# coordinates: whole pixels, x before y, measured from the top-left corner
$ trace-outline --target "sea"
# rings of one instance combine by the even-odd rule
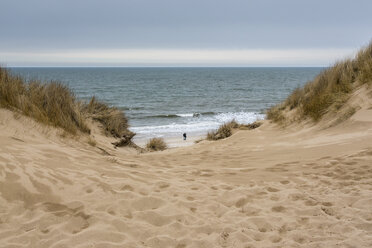
[[[265,118],[265,110],[274,105],[284,100],[292,90],[303,85],[314,77],[325,68],[316,67],[306,68],[302,67],[270,68],[209,68],[149,67],[143,68],[121,67],[110,68],[104,67],[70,67],[18,67],[9,69],[14,73],[22,76],[29,80],[58,81],[68,85],[79,99],[86,101],[94,95],[100,100],[125,112],[130,124],[130,129],[137,134],[135,138],[140,144],[153,137],[160,137],[173,142],[171,146],[181,146],[182,134],[186,133],[188,138],[200,138],[208,132],[217,128],[222,124],[234,119],[239,123],[246,124]]]

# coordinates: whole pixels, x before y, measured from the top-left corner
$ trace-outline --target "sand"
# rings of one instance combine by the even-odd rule
[[[296,125],[283,129],[267,121],[258,129],[238,132],[228,139],[214,142],[205,141],[192,146],[172,149],[162,152],[140,154],[134,150],[123,148],[114,149],[107,138],[97,132],[93,134],[98,143],[95,147],[87,144],[84,140],[67,137],[60,131],[41,126],[33,121],[0,108],[0,247],[178,247],[372,247],[372,110],[366,107],[361,109],[349,120],[330,128],[319,125]]]
[[[168,148],[184,147],[192,145],[200,141],[200,140],[205,139],[205,135],[198,133],[189,133],[186,140],[184,140],[182,134],[184,133],[180,133],[178,137],[177,136],[163,137],[158,137],[163,139],[166,143]],[[145,148],[147,143],[149,140],[149,138],[145,137],[138,138],[134,135],[133,142],[134,142],[139,146],[143,148]]]

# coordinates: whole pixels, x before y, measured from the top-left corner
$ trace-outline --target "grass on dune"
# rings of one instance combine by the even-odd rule
[[[234,128],[238,128],[239,126],[239,124],[234,120],[231,121],[223,124],[217,129],[218,130],[208,132],[207,135],[207,140],[217,140],[226,138],[231,136]]]
[[[287,110],[298,109],[297,115],[301,118],[305,118],[310,117],[312,120],[317,121],[321,119],[331,108],[340,109],[349,98],[354,89],[362,84],[372,84],[372,42],[368,46],[360,50],[358,54],[354,58],[345,60],[337,63],[333,66],[326,69],[311,81],[307,83],[304,87],[295,89],[284,102],[270,108],[267,112],[267,118],[276,122],[283,122],[286,118],[284,112]]]
[[[128,124],[127,119],[122,111],[98,101],[93,97],[89,103],[84,103],[77,100],[73,92],[66,86],[58,82],[54,82],[44,83],[36,80],[28,82],[21,77],[10,73],[7,69],[0,67],[0,107],[7,108],[21,113],[32,118],[41,123],[61,128],[69,133],[76,134],[79,132],[86,133],[90,133],[90,129],[86,123],[89,118],[100,122],[107,133],[118,138],[130,132],[128,129]]]
[[[162,151],[166,149],[167,149],[167,145],[163,139],[161,138],[151,138],[146,145],[146,148],[150,151]]]
[[[256,122],[249,124],[240,124],[235,121],[236,120],[232,120],[230,121],[225,123],[220,126],[217,130],[208,132],[207,135],[206,139],[209,140],[216,140],[223,139],[229,137],[233,134],[233,130],[236,129],[245,130],[249,130],[257,128],[261,125],[261,122]]]
[[[114,107],[110,107],[106,104],[98,101],[95,97],[92,97],[88,104],[84,104],[81,108],[82,112],[90,117],[94,120],[100,122],[104,128],[106,133],[114,137],[119,138],[124,136],[128,137],[129,136],[133,137],[133,133],[128,130],[128,122],[124,112]]]
[[[25,115],[29,116],[42,123],[62,128],[67,131],[74,134],[79,130],[86,133],[89,133],[89,129],[85,123],[83,115],[79,110],[79,105],[70,89],[58,82],[51,82],[47,84],[44,84],[38,81],[25,82],[24,78],[10,74],[8,70],[4,68],[0,68],[0,106],[10,109],[19,111]]]

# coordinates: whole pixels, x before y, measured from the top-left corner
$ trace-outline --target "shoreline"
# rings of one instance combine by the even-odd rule
[[[201,121],[200,123],[196,122],[191,123],[191,125],[195,130],[195,125],[201,125],[200,130],[196,131],[188,131],[190,128],[187,123],[181,124],[183,131],[179,131],[175,132],[171,127],[168,133],[164,127],[165,126],[146,126],[147,129],[152,129],[155,131],[152,133],[148,131],[142,133],[138,133],[135,131],[142,127],[131,127],[128,129],[137,134],[133,138],[134,143],[135,143],[139,146],[144,147],[148,141],[152,138],[162,138],[167,144],[169,148],[182,147],[193,145],[196,140],[206,139],[207,133],[215,131],[223,125],[230,122],[234,120],[239,124],[246,125],[251,124],[257,121],[261,121],[265,120],[266,114],[259,114],[255,112],[249,112],[254,114],[256,118],[250,119],[227,118],[219,123],[213,123],[213,127],[203,128],[203,122]],[[185,142],[183,139],[183,135],[184,131],[187,135],[187,139]],[[225,115],[231,113],[220,113],[220,115]],[[168,124],[173,126],[177,124],[172,123]]]
[[[207,138],[206,137],[206,135],[198,134],[187,134],[187,138],[185,142],[185,140],[183,140],[182,134],[178,136],[180,137],[170,136],[162,137],[166,143],[169,149],[170,148],[174,148],[191,146],[198,140]],[[152,137],[137,137],[136,138],[137,134],[132,140],[135,144],[143,148],[145,148],[146,144]]]

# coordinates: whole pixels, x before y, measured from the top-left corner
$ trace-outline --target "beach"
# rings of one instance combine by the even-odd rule
[[[372,248],[372,66],[371,15],[372,1],[227,1],[169,0],[117,1],[55,1],[35,0],[25,1],[1,0],[0,77],[0,248]]]
[[[0,186],[0,247],[370,247],[372,243],[372,213],[370,207],[372,199],[372,177],[371,160],[372,119],[371,100],[364,99],[363,107],[350,119],[332,128],[326,128],[328,121],[317,124],[295,124],[285,129],[267,120],[257,129],[237,132],[230,138],[219,141],[203,141],[194,145],[152,153],[141,153],[131,148],[114,148],[110,143],[113,139],[103,135],[96,129],[91,129],[98,144],[91,146],[80,140],[61,136],[59,130],[41,125],[26,117],[16,115],[8,110],[0,109],[0,150],[1,175]]]
[[[192,135],[189,134],[186,140],[183,139],[182,134],[181,132],[178,136],[179,137],[173,136],[171,137],[167,136],[163,138],[166,143],[168,148],[172,148],[183,147],[193,145],[198,142],[205,139],[205,134],[201,133],[191,134]],[[147,136],[141,137],[136,137],[136,135],[133,139],[133,142],[137,145],[141,147],[146,147],[146,145],[149,139]]]
[[[37,79],[44,81],[58,80],[72,89],[78,99],[87,101],[93,96],[102,101],[123,111],[128,119],[130,126],[130,130],[136,133],[135,141],[142,145],[151,138],[156,137],[164,138],[171,147],[193,143],[185,142],[177,142],[178,138],[182,138],[182,133],[187,133],[190,140],[196,140],[205,136],[208,132],[218,128],[221,124],[235,119],[238,123],[247,124],[265,118],[265,110],[270,107],[285,99],[294,88],[301,86],[314,77],[321,71],[322,67],[257,68],[210,68],[206,67],[194,68],[181,67],[177,68],[168,67],[160,68],[89,68],[81,67],[63,68],[17,67],[9,69],[14,73],[23,77],[28,80]]]

